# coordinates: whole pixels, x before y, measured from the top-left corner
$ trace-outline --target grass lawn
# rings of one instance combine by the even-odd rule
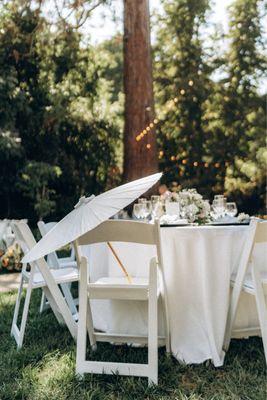
[[[142,378],[133,378],[114,376],[87,375],[84,381],[79,381],[75,376],[75,345],[70,335],[65,327],[60,327],[50,310],[46,312],[41,316],[37,313],[40,299],[40,291],[34,290],[26,333],[24,346],[20,351],[16,350],[15,342],[10,336],[10,328],[16,295],[14,292],[0,294],[0,400],[66,400],[88,400],[117,399],[124,400],[151,399],[208,400],[243,399],[266,400],[266,370],[261,339],[255,338],[244,340],[233,341],[229,352],[226,357],[225,364],[223,368],[214,368],[211,364],[193,365],[187,366],[179,364],[175,359],[165,356],[164,351],[160,349],[159,364],[159,386],[147,388],[147,380]],[[125,346],[114,346],[107,344],[99,344],[98,349],[94,357],[103,360],[142,362],[146,360],[147,353],[145,348],[136,349]]]

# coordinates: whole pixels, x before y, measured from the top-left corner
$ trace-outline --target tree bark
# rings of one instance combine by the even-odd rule
[[[135,137],[140,133],[153,121],[155,116],[154,107],[152,66],[150,36],[149,11],[149,0],[124,0],[124,76],[125,110],[124,143],[124,181],[128,181],[142,177],[158,171],[158,165],[155,129],[153,128],[138,142]]]

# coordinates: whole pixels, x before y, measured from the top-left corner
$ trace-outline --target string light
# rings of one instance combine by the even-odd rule
[[[144,137],[144,136],[148,134],[160,121],[158,118],[154,118],[154,120],[147,125],[140,133],[136,135],[135,140],[139,143]],[[179,98],[176,97],[166,102],[165,109],[162,113],[166,115],[168,110],[169,110],[179,102]],[[202,164],[206,169],[211,165],[213,165],[217,168],[220,168],[220,162],[212,163],[206,162]],[[180,156],[174,156],[169,157],[171,161],[178,161]],[[198,167],[201,166],[201,163],[194,161],[193,164],[194,167]],[[188,84],[191,88],[194,84],[194,82],[191,78],[188,82]],[[185,89],[180,89],[179,93],[183,96],[186,92]],[[161,159],[165,153],[161,150],[159,153],[159,158]],[[188,161],[185,158],[181,161],[183,165],[186,165]],[[149,142],[146,146],[147,150],[151,149],[151,145]],[[198,100],[196,96],[193,96],[193,102],[197,102]],[[146,111],[151,111],[151,107],[146,107]],[[230,165],[228,162],[224,162],[225,167]],[[180,122],[180,127],[183,128],[184,124]],[[228,101],[229,99],[225,97],[225,101]],[[198,71],[199,76],[201,73],[201,71]],[[169,138],[169,136],[167,133],[166,137]],[[182,154],[182,156],[186,154]]]
[[[149,132],[159,123],[159,119],[156,118],[152,121],[154,122],[150,122],[143,131],[136,135],[135,139],[138,142]],[[165,111],[163,111],[164,115],[165,113],[178,103],[179,100],[178,97],[176,97],[167,101],[165,108]],[[186,93],[185,89],[181,89],[179,92],[182,96]],[[189,80],[188,83],[189,86],[193,86],[194,83],[193,80]],[[151,107],[146,107],[146,111],[150,111],[151,109]]]
[[[224,165],[226,167],[230,165],[229,161],[222,164],[220,163],[218,162],[201,162],[197,161],[189,162],[189,160],[184,158],[184,159],[180,160],[183,165],[189,164],[187,165],[191,165],[195,167],[204,167],[206,168],[214,166],[215,168],[219,168],[222,165]],[[179,163],[176,162],[179,160],[179,155],[171,155],[169,158],[170,161],[176,161],[175,167],[179,168]],[[161,159],[162,158],[164,154],[163,150],[160,150],[159,153],[159,159]]]

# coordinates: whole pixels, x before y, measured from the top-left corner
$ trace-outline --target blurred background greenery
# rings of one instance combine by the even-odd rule
[[[28,0],[1,0],[0,6],[0,218],[28,218],[32,223],[40,218],[59,219],[70,210],[81,195],[100,192],[121,182],[122,176],[123,94],[122,53],[123,39],[121,34],[116,33],[109,39],[96,44],[87,36],[60,21],[53,23]],[[150,18],[155,34],[153,44],[155,108],[158,120],[157,131],[159,165],[164,174],[163,181],[170,186],[175,182],[181,187],[196,188],[207,198],[222,192],[238,204],[239,210],[252,214],[265,213],[265,192],[267,155],[266,144],[266,65],[266,37],[263,30],[263,21],[266,10],[266,2],[257,0],[233,0],[228,9],[229,28],[226,39],[229,45],[225,48],[220,47],[220,39],[223,34],[216,26],[210,31],[208,16],[212,11],[212,0],[161,0],[162,11]],[[105,7],[114,7],[110,1]]]

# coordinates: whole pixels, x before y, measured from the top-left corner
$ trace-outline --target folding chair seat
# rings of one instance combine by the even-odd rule
[[[22,268],[20,284],[16,301],[11,330],[11,335],[15,338],[18,348],[22,347],[25,331],[28,314],[31,295],[32,290],[38,288],[42,288],[57,319],[60,324],[66,323],[73,337],[76,338],[77,334],[77,327],[70,310],[58,286],[59,285],[70,283],[79,280],[79,272],[77,268],[53,269],[48,266],[45,260],[42,258],[29,264],[29,270],[27,270],[27,264],[24,264]],[[36,243],[36,242],[28,226],[25,222],[13,222],[13,230],[16,236],[16,239],[20,244],[24,253],[28,252]],[[23,287],[25,283],[27,284],[25,301],[24,303],[20,327],[18,325],[18,319],[19,311],[22,295]]]
[[[131,221],[108,220],[93,230],[80,237],[76,242],[76,246],[85,245],[104,242],[122,242],[137,243],[157,246],[157,256],[150,261],[148,278],[132,277],[130,283],[126,277],[104,277],[91,284],[88,278],[87,258],[78,255],[77,259],[80,266],[80,290],[79,295],[80,301],[77,343],[76,373],[82,376],[86,373],[101,373],[140,376],[148,377],[149,383],[158,383],[158,341],[166,345],[167,352],[170,352],[170,346],[168,312],[164,279],[160,241],[159,223],[149,224]],[[143,336],[135,333],[131,334],[102,333],[94,330],[90,303],[90,299],[140,300],[148,302],[148,336]],[[100,362],[86,360],[87,330],[93,351],[98,341],[106,341],[116,343],[148,343],[148,364]],[[165,320],[165,337],[158,338],[158,301],[159,297],[163,304]],[[158,274],[160,279],[161,287],[158,283]]]
[[[50,271],[56,283],[61,283],[62,279],[64,279],[64,282],[69,283],[74,282],[78,280],[79,276],[77,268],[65,268],[64,270],[58,269],[54,269],[50,268]],[[42,274],[41,273],[36,271],[33,276],[32,283],[32,287],[34,288],[38,288],[46,286],[46,284]],[[25,280],[29,281],[30,279],[31,274],[27,271],[23,270],[22,274]]]
[[[232,333],[234,334],[233,327],[240,297],[242,291],[254,296],[255,296],[257,311],[258,314],[266,362],[267,364],[267,305],[266,301],[267,297],[267,265],[265,265],[266,270],[261,270],[260,266],[255,261],[253,253],[255,245],[259,243],[267,245],[267,223],[253,219],[250,224],[250,229],[244,249],[240,261],[239,267],[236,275],[233,276],[231,280],[232,292],[230,301],[224,345],[225,350],[228,350]]]
[[[77,268],[77,263],[75,259],[75,251],[73,245],[71,245],[71,255],[68,257],[59,257],[55,251],[47,256],[47,262],[50,268]],[[61,287],[63,293],[70,309],[75,318],[78,319],[78,311],[76,306],[78,303],[78,299],[73,299],[71,292],[71,284],[70,283],[66,284],[62,284]],[[43,223],[43,221],[39,221],[37,225],[42,236],[43,236],[56,225],[56,222]],[[47,300],[43,290],[40,306],[40,313],[42,313],[45,309],[49,308],[49,303]]]

